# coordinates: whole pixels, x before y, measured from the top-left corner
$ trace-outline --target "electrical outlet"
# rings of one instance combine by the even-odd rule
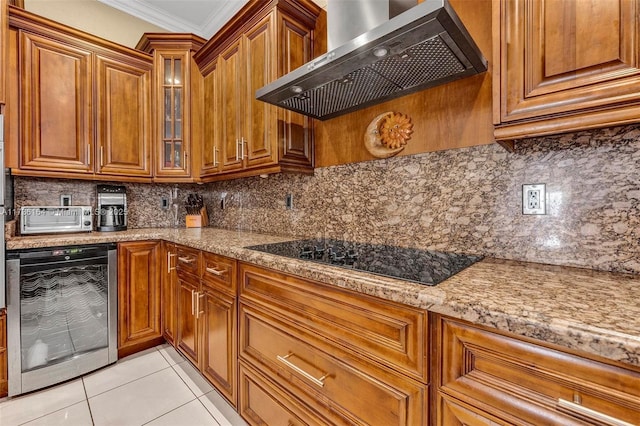
[[[542,215],[546,214],[546,184],[526,184],[522,186],[522,212],[526,215]]]
[[[62,194],[64,195],[60,195],[60,205],[63,206],[71,206],[72,202],[72,195],[68,194]]]
[[[169,199],[166,197],[162,197],[161,200],[161,207],[164,211],[165,210],[169,208]]]
[[[285,200],[285,205],[286,209],[293,209],[293,198],[292,194],[287,194]]]

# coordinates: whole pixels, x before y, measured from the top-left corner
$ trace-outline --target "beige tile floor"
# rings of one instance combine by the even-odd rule
[[[55,426],[78,426],[93,425],[136,426],[141,425],[164,426],[197,426],[201,425],[224,426],[247,425],[233,409],[198,372],[195,368],[170,345],[162,345],[125,358],[112,365],[77,379],[33,393],[0,401],[0,426],[28,425]]]

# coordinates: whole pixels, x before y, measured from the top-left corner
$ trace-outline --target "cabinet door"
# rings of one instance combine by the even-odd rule
[[[494,420],[496,424],[525,425],[552,424],[556,425],[611,424],[635,424],[640,417],[640,373],[545,347],[537,344],[457,320],[434,315],[435,332],[433,345],[437,353],[436,362],[440,369],[435,379],[440,405],[444,411],[447,406],[453,416],[461,418],[466,413],[462,408],[467,407],[467,414],[472,412]],[[598,421],[607,417],[612,418],[611,422]],[[441,425],[456,424],[442,420]]]
[[[200,303],[205,305],[200,307],[200,311],[205,311],[202,317],[202,343],[203,357],[202,371],[209,381],[236,407],[236,396],[237,346],[236,299],[232,297],[212,290],[203,284]]]
[[[552,129],[535,129],[536,125],[529,125],[531,132],[552,130],[564,126],[586,127],[626,118],[629,112],[622,109],[602,112],[602,110],[615,104],[638,102],[640,93],[637,88],[640,83],[640,64],[637,42],[639,34],[638,0],[510,0],[500,2],[499,31],[495,31],[495,58],[500,67],[500,81],[495,86],[502,95],[493,102],[499,110],[496,122],[503,123],[552,115],[575,114],[574,120],[558,118],[544,125]],[[600,117],[593,115],[596,110],[600,111]]]
[[[132,242],[118,244],[118,347],[119,357],[127,355],[158,344],[162,342],[162,333],[160,319],[160,277],[158,270],[161,263],[159,242]]]
[[[298,113],[281,108],[277,108],[279,163],[289,169],[296,169],[311,170],[314,166],[313,140],[314,136],[313,127],[313,119]],[[308,28],[285,15],[279,14],[278,19],[278,32],[280,41],[278,44],[279,52],[276,56],[278,60],[278,66],[277,77],[282,76],[294,70],[312,60],[312,28]]]
[[[222,150],[222,156],[221,171],[230,171],[242,169],[244,165],[243,157],[246,150],[240,149],[241,143],[241,121],[246,112],[241,104],[242,100],[242,81],[243,77],[241,55],[241,39],[238,39],[220,55],[218,66],[220,75],[221,101],[219,114],[221,121],[220,125]]]
[[[188,84],[190,80],[190,55],[189,51],[179,53],[174,51],[170,52],[155,51],[157,98],[157,120],[158,126],[156,164],[155,176],[162,177],[187,177],[191,176],[190,159],[190,92]]]
[[[176,319],[177,303],[177,280],[176,265],[177,257],[175,244],[172,244],[164,242],[163,245],[162,276],[162,306],[161,310],[162,316],[162,333],[166,341],[175,346]]]
[[[243,61],[245,77],[243,110],[244,126],[242,135],[246,141],[244,149],[247,156],[247,167],[254,167],[277,163],[277,109],[270,104],[257,100],[255,94],[257,90],[274,80],[277,72],[276,63],[276,52],[274,31],[273,14],[270,14],[244,35],[243,40]]]
[[[123,57],[120,61],[97,55],[96,59],[97,101],[97,120],[98,172],[106,174],[128,176],[151,177],[150,155],[151,149],[151,120],[150,116],[151,88],[151,63],[146,64],[129,62]]]
[[[92,111],[91,94],[92,87],[91,66],[91,51],[59,42],[46,37],[21,31],[19,51],[21,58],[22,139],[20,169],[93,174],[92,151],[92,136],[93,132],[91,124]]]
[[[7,396],[8,392],[8,359],[6,339],[6,310],[2,309],[0,312],[0,398]]]
[[[177,325],[176,346],[194,365],[199,366],[198,327],[198,322],[196,316],[196,308],[199,284],[193,277],[188,276],[178,273],[177,276],[178,283],[177,306]]]
[[[0,0],[0,76],[5,76],[7,71],[6,71],[8,59],[7,47],[8,33],[8,23],[7,0]],[[6,97],[5,90],[5,82],[6,78],[0,78],[0,105],[4,105]]]
[[[201,173],[200,177],[204,177],[212,175],[220,171],[221,147],[221,128],[223,124],[220,112],[220,104],[221,94],[218,68],[216,63],[210,73],[205,77],[203,82],[204,100],[204,116],[200,171]]]

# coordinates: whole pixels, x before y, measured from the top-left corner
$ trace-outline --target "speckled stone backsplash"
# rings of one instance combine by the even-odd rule
[[[15,201],[16,212],[21,206],[36,205],[56,206],[60,204],[60,194],[71,194],[73,205],[87,205],[95,207],[97,199],[96,188],[97,184],[106,184],[123,185],[127,188],[128,228],[170,227],[174,226],[174,216],[171,208],[163,209],[161,205],[161,198],[167,198],[172,204],[171,192],[174,187],[178,187],[178,197],[176,201],[178,205],[178,226],[185,227],[185,217],[184,202],[190,192],[203,194],[203,186],[192,184],[173,185],[109,182],[92,182],[77,180],[37,178],[15,177]]]
[[[299,237],[326,237],[358,241],[480,254],[502,258],[640,273],[640,126],[635,125],[521,141],[511,154],[496,144],[317,169],[314,176],[278,175],[241,179],[202,185],[179,185],[179,194],[182,200],[189,191],[204,194],[212,226]],[[95,183],[16,178],[16,205],[37,204],[41,199],[58,205],[60,193],[73,193],[75,204],[95,201]],[[167,196],[172,185],[127,184],[131,227],[171,226],[171,212],[160,210],[160,196]],[[546,183],[548,197],[547,216],[522,216],[522,183]],[[293,210],[285,209],[286,194],[293,194]],[[227,202],[224,211],[219,207],[222,197]]]

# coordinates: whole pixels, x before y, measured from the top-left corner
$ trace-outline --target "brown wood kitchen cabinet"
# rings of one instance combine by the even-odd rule
[[[312,59],[320,37],[325,37],[316,32],[316,26],[324,17],[324,12],[310,0],[276,0],[268,3],[252,0],[196,53],[194,57],[204,76],[205,108],[213,108],[213,113],[205,119],[204,153],[207,157],[200,176],[204,181],[208,181],[284,171],[311,172],[314,166],[313,149],[313,125],[310,119],[301,115],[283,110],[255,99],[256,90]]]
[[[437,425],[537,425],[546,424],[569,425],[600,424],[625,424],[604,421],[603,415],[635,425],[640,417],[640,373],[623,368],[613,363],[600,362],[548,347],[538,343],[435,314],[430,322],[434,328],[433,343],[436,353],[435,362],[440,368],[434,381],[436,397]]]
[[[162,243],[162,265],[160,273],[162,276],[161,312],[162,334],[166,341],[175,346],[175,340],[177,324],[177,304],[176,300],[177,296],[177,284],[178,286],[176,267],[177,256],[175,244],[164,241]]]
[[[19,87],[8,104],[17,116],[21,134],[20,140],[8,140],[18,145],[17,166],[11,173],[19,175],[62,177],[112,180],[151,181],[151,79],[152,61],[150,56],[65,26],[15,7],[9,7],[10,31],[16,33],[11,38],[10,54],[20,66],[9,74],[10,84]]]
[[[236,261],[229,258],[177,245],[177,257],[178,301],[176,346],[232,404],[236,406],[237,368],[237,304]]]
[[[202,143],[202,76],[193,59],[194,52],[198,51],[206,41],[200,37],[190,34],[145,33],[135,48],[153,55],[154,61],[154,87],[155,131],[154,144],[156,151],[154,165],[154,180],[160,182],[164,181],[177,182],[193,182],[199,163],[197,154]]]
[[[7,396],[8,392],[8,365],[7,342],[6,315],[6,310],[1,308],[0,313],[0,398]]]
[[[8,5],[7,0],[0,0],[0,107],[5,104],[6,94],[5,90],[6,82],[6,74],[8,66],[7,40],[8,38]]]
[[[425,311],[284,274],[249,264],[240,263],[239,272],[240,299],[239,310],[239,339],[240,377],[238,411],[251,424],[321,424],[426,425],[428,421],[427,316]]]
[[[161,278],[160,267],[162,263],[161,256],[161,243],[157,241],[145,241],[141,242],[118,243],[118,358],[122,357],[159,344],[164,341],[162,335],[160,306],[161,296]]]
[[[640,2],[636,0],[494,0],[493,23],[494,120],[496,140],[503,140],[565,132],[640,121],[640,57],[638,47],[640,32]]]

